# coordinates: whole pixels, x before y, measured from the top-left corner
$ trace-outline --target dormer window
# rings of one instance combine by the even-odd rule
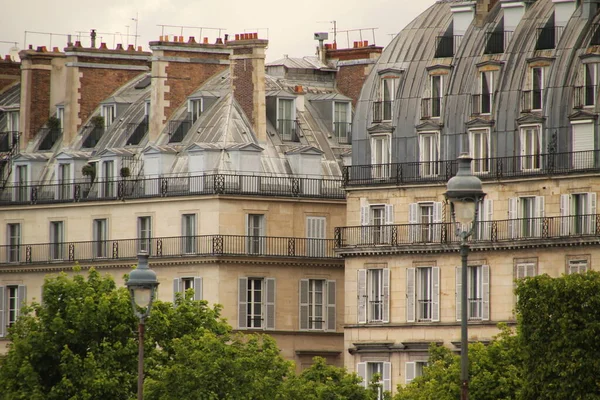
[[[145,101],[144,106],[144,117],[146,121],[149,120],[150,112],[150,101],[148,100],[149,101]]]
[[[373,178],[380,179],[389,177],[389,173],[391,153],[391,139],[389,134],[375,134],[371,136],[371,153],[372,175]]]
[[[545,78],[544,67],[540,66],[530,67],[529,79],[529,90],[524,90],[522,98],[522,112],[541,111],[543,107],[543,94],[545,87],[544,80]]]
[[[108,128],[114,122],[116,115],[116,106],[115,104],[112,104],[108,105],[102,105],[101,110],[101,115],[104,119],[104,124],[105,128]]]
[[[487,115],[492,114],[494,97],[494,71],[482,71],[479,73],[478,94],[473,96],[473,106],[472,115]]]
[[[189,99],[188,102],[188,113],[190,114],[190,118],[192,122],[192,124],[195,123],[202,113],[203,111],[203,101],[202,97],[197,99]]]
[[[63,106],[59,106],[57,107],[56,118],[59,120],[60,124],[60,128],[61,130],[64,129],[64,119],[65,117],[64,112],[64,108]]]
[[[597,64],[593,63],[583,65],[583,86],[579,86],[575,87],[574,96],[574,108],[593,107],[595,104],[597,80]]]
[[[296,142],[300,140],[297,135],[297,128],[294,99],[277,98],[277,130],[283,141],[292,141]]]
[[[20,112],[18,111],[8,111],[7,114],[7,131],[10,132],[19,132],[19,124]]]
[[[442,103],[444,76],[440,74],[431,74],[429,78],[429,89],[430,97],[422,99],[421,110],[421,119],[435,118],[439,118],[441,115]]]
[[[334,135],[338,143],[343,144],[347,144],[351,143],[351,119],[350,102],[334,102],[334,116],[333,127]]]

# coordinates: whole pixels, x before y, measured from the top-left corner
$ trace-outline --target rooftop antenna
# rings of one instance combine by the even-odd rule
[[[261,31],[266,31],[267,37],[267,41],[269,38],[269,28],[252,28],[248,29],[244,29],[244,33],[249,32],[257,32],[257,33]]]
[[[227,29],[228,28],[219,28],[205,27],[191,26],[173,25],[161,24],[157,24],[157,26],[161,27],[161,36],[164,36],[164,32],[165,28],[179,28],[180,30],[180,35],[183,36],[184,29],[199,29],[199,40],[201,40],[202,36],[202,31],[205,30],[214,30],[218,31],[218,37],[221,37],[221,32]]]
[[[337,32],[346,33],[347,37],[347,42],[348,48],[350,47],[349,42],[349,36],[350,32],[359,32],[359,36],[361,41],[363,41],[363,31],[371,31],[372,33],[373,43],[374,45],[376,41],[375,38],[375,30],[379,28],[359,28],[357,29],[352,29],[339,31]]]
[[[135,43],[134,45],[137,50],[138,27],[138,20],[139,22],[138,12],[136,12],[136,16],[135,18],[131,18],[131,20],[135,21],[135,37],[134,41]],[[128,34],[128,39],[129,37],[129,33]],[[127,28],[129,29],[129,27]],[[129,30],[127,31],[129,32]]]
[[[27,35],[30,34],[38,34],[45,35],[49,36],[49,48],[52,49],[52,40],[54,36],[58,36],[69,37],[69,35],[67,34],[48,32],[28,31],[24,31],[24,42],[23,47],[26,48],[27,46]]]
[[[337,42],[337,21],[335,20],[331,20],[333,21],[317,21],[317,23],[331,23],[333,27],[333,31],[332,29],[333,35],[333,42],[336,46]]]
[[[328,38],[328,33],[326,32],[316,32],[318,33],[314,33],[314,39],[319,41],[319,46],[318,50],[319,56],[320,61],[324,64],[326,63],[326,54],[324,50],[324,41],[329,39]]]

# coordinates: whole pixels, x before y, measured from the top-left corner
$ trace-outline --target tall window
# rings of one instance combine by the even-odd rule
[[[417,268],[407,268],[406,287],[407,298],[406,305],[406,316],[407,322],[439,322],[439,267],[419,267]]]
[[[581,273],[586,273],[588,270],[588,260],[586,259],[578,259],[576,260],[569,260],[568,265],[568,274]]]
[[[326,232],[326,217],[316,217],[310,216],[306,218],[306,227],[307,249],[307,255],[310,257],[324,257],[326,254],[325,244]]]
[[[19,314],[19,308],[20,306],[19,301],[18,290],[18,286],[7,286],[6,288],[7,292],[8,308],[7,307],[8,315],[7,326],[12,326],[16,321]]]
[[[521,238],[540,237],[542,234],[544,211],[544,196],[522,196],[524,197],[509,198],[509,215],[508,227],[512,238]]]
[[[489,320],[489,265],[480,265],[478,266],[468,266],[468,282],[467,295],[468,299],[467,310],[469,320]],[[457,320],[461,320],[461,267],[456,267],[456,316]]]
[[[442,75],[433,75],[430,77],[431,83],[431,117],[440,117],[441,113],[441,108],[443,88],[443,79]]]
[[[202,113],[203,109],[203,102],[201,98],[199,99],[190,99],[188,105],[188,111],[190,114],[191,120],[194,124]]]
[[[350,121],[351,117],[350,112],[350,103],[346,102],[334,102],[334,132],[335,136],[339,143],[350,143],[350,139],[351,129]]]
[[[108,244],[107,219],[93,219],[93,250],[95,258],[103,258],[108,256]]]
[[[372,175],[373,178],[385,178],[389,177],[390,147],[390,139],[389,135],[373,135],[371,138],[371,153]]]
[[[247,252],[250,254],[262,254],[266,251],[265,226],[265,216],[262,214],[247,214]]]
[[[421,176],[437,176],[439,172],[438,162],[439,156],[438,133],[423,133],[419,134],[420,156],[419,160],[420,162],[420,170]]]
[[[379,98],[381,106],[380,111],[380,117],[382,121],[391,121],[393,117],[393,105],[395,98],[397,87],[398,78],[382,78],[380,84],[380,91]]]
[[[377,400],[383,399],[383,393],[391,391],[391,362],[362,362],[357,364],[357,375],[363,379],[361,383],[365,388],[369,387],[375,376],[379,376],[379,382],[378,380],[379,387]]]
[[[114,197],[115,195],[114,184],[115,186],[114,178],[115,174],[114,173],[114,160],[107,160],[102,162],[103,174],[103,188],[105,197]]]
[[[372,227],[372,243],[375,244],[386,243],[385,236],[384,228],[385,222],[385,208],[382,204],[381,206],[370,206],[370,224]]]
[[[484,71],[480,73],[480,110],[481,114],[491,114],[493,103],[493,71]]]
[[[475,130],[469,131],[469,144],[471,156],[473,160],[471,164],[473,173],[485,173],[489,172],[489,153],[488,130]]]
[[[561,216],[561,235],[566,236],[576,234],[594,234],[596,227],[596,201],[597,195],[593,192],[587,193],[578,193],[561,195],[561,202],[560,206]]]
[[[196,236],[197,232],[196,223],[196,214],[183,214],[182,219],[183,253],[186,254],[191,254],[196,252]]]
[[[292,99],[286,99],[278,98],[278,130],[284,141],[285,140],[291,141],[295,140],[295,118],[294,111],[295,113],[294,100]]]
[[[116,105],[112,104],[110,105],[103,105],[101,109],[101,115],[104,119],[104,124],[105,128],[107,128],[114,122],[116,115]]]
[[[28,165],[17,165],[15,171],[15,186],[16,184],[15,193],[15,201],[20,202],[26,201],[29,199],[28,192],[29,194],[28,179]]]
[[[389,322],[389,269],[385,268],[375,268],[371,269],[358,269],[358,323],[364,323],[368,322],[377,323],[385,323]]]
[[[0,337],[5,337],[7,332],[6,328],[12,326],[17,320],[20,314],[22,305],[26,299],[26,287],[23,285],[9,285],[7,286],[0,286]]]
[[[521,170],[533,170],[541,168],[541,134],[539,126],[531,126],[527,127],[521,127]]]
[[[62,260],[64,257],[64,225],[63,221],[51,221],[50,224],[50,241],[51,259],[56,260]]]
[[[143,216],[137,218],[138,242],[138,252],[146,252],[149,254],[151,249],[150,242],[151,244],[152,230],[152,218],[149,216]]]
[[[300,282],[300,330],[327,330],[336,331],[335,297],[336,295],[335,286],[335,281],[329,281],[321,279],[302,279]]]
[[[531,109],[534,110],[542,110],[542,103],[544,84],[543,86],[544,78],[543,67],[535,67],[531,69],[532,77],[532,86]]]
[[[421,202],[419,203],[413,203],[409,204],[409,234],[411,242],[438,242],[441,238],[442,207],[442,202]]]
[[[597,64],[585,64],[584,69],[584,87],[583,106],[595,106],[596,91],[597,69]]]
[[[174,303],[177,297],[176,294],[179,293],[185,293],[187,290],[192,289],[194,290],[194,300],[203,300],[202,285],[203,277],[183,277],[181,278],[175,278],[173,281]]]
[[[309,326],[313,329],[323,329],[324,325],[324,300],[325,280],[314,280],[309,280]]]
[[[21,231],[21,223],[11,223],[7,225],[7,243],[8,247],[7,262],[20,262]]]
[[[427,361],[414,361],[410,362],[406,362],[405,367],[406,372],[405,373],[405,383],[407,384],[411,383],[414,379],[423,375],[425,367],[427,367],[428,363]]]
[[[239,278],[238,327],[241,329],[247,328],[252,329],[275,329],[275,279],[271,278]]]
[[[20,112],[18,111],[10,111],[6,113],[7,117],[7,127],[9,132],[19,132],[19,124]]]
[[[56,117],[59,121],[61,130],[64,129],[64,118],[65,120],[64,111],[64,107],[60,106],[61,107],[57,107]]]
[[[71,199],[71,163],[61,163],[58,165],[58,169],[59,199]]]

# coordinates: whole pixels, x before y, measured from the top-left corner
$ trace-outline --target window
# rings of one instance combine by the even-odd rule
[[[278,131],[284,141],[296,141],[295,122],[295,108],[293,99],[284,99],[278,98]]]
[[[544,72],[542,67],[535,67],[531,69],[532,73],[532,78],[531,109],[534,110],[541,110],[542,108],[543,88],[544,76]]]
[[[411,383],[414,379],[423,375],[424,370],[428,365],[428,361],[415,361],[411,362],[405,362],[405,383],[407,384]]]
[[[150,114],[151,105],[150,101],[145,101],[144,104],[144,117],[146,121],[148,121]]]
[[[115,189],[114,191],[115,181],[114,177],[115,175],[114,171],[115,167],[115,164],[113,160],[107,160],[102,162],[103,184],[103,189],[104,197],[115,197]]]
[[[358,323],[374,322],[389,323],[389,286],[390,278],[389,269],[385,268],[377,268],[373,269],[358,269]]]
[[[392,204],[381,204],[379,205],[361,206],[361,225],[365,227],[361,231],[361,244],[391,244],[391,229],[390,229],[384,225],[392,225],[394,222],[394,208]]]
[[[239,329],[275,329],[275,279],[271,278],[239,278],[238,323]]]
[[[351,119],[350,107],[350,103],[346,102],[334,102],[334,117],[333,128],[335,137],[339,143],[350,143],[351,127],[350,121]]]
[[[72,186],[71,184],[72,180],[71,175],[71,163],[59,163],[58,168],[58,199],[72,199],[71,190]]]
[[[471,164],[473,174],[489,173],[489,143],[488,136],[489,138],[488,129],[483,130],[473,130],[469,131],[469,141],[470,153],[473,160]]]
[[[336,282],[319,279],[302,279],[300,282],[299,303],[300,301],[300,330],[325,330],[336,331]]]
[[[108,242],[107,219],[93,219],[93,254],[95,258],[104,258],[108,256]]]
[[[0,286],[0,337],[5,337],[7,332],[6,328],[12,326],[16,321],[21,312],[21,308],[26,299],[26,287],[23,285],[8,285],[6,286]]]
[[[561,214],[561,235],[565,236],[583,234],[594,234],[596,230],[596,193],[591,192],[589,193],[563,194],[561,198],[560,210]]]
[[[152,218],[149,216],[142,216],[137,219],[138,252],[145,252],[150,254],[151,248],[150,244],[152,235]]]
[[[57,107],[56,117],[59,121],[61,130],[64,129],[64,118],[65,120],[64,111],[64,107],[60,106],[61,107]]]
[[[439,158],[439,154],[438,133],[421,133],[419,136],[419,141],[420,151],[419,155],[420,167],[420,172],[421,176],[437,176],[439,172],[438,162]]]
[[[50,254],[52,260],[63,260],[65,251],[64,250],[65,245],[64,240],[64,225],[63,221],[51,221],[50,224]]]
[[[478,226],[477,230],[473,234],[474,238],[478,240],[491,240],[492,236],[493,220],[493,199],[485,199],[477,204],[477,216]]]
[[[484,71],[480,73],[480,114],[491,114],[493,105],[493,71]]]
[[[28,175],[28,165],[17,165],[15,171],[15,176],[14,180],[15,186],[15,201],[19,202],[29,201]]]
[[[306,227],[307,249],[307,255],[310,257],[325,257],[326,253],[325,243],[326,233],[326,217],[311,217],[306,217]]]
[[[406,316],[407,322],[439,322],[439,280],[440,278],[439,267],[419,267],[417,268],[407,268],[407,291]]]
[[[586,273],[588,270],[588,260],[586,259],[578,259],[576,260],[569,260],[568,265],[568,274],[582,273]]]
[[[182,214],[182,236],[183,254],[192,254],[196,252],[196,237],[197,233],[196,222],[196,214]]]
[[[584,85],[583,106],[594,106],[595,104],[596,91],[597,69],[597,64],[585,64],[584,69]]]
[[[19,124],[20,112],[18,111],[9,111],[6,113],[7,117],[7,127],[9,132],[19,132]]]
[[[387,392],[391,391],[391,362],[362,362],[357,364],[357,375],[362,378],[362,385],[366,388],[368,387],[375,376],[379,375],[379,382],[380,386],[377,400],[383,399],[383,392]]]
[[[508,228],[512,238],[520,238],[541,237],[543,224],[544,210],[544,196],[528,196],[524,197],[509,198],[508,223]]]
[[[541,168],[541,134],[539,126],[530,126],[521,128],[521,170],[533,170]]]
[[[536,276],[536,264],[534,263],[519,263],[516,265],[515,274],[515,279],[522,279]]]
[[[174,296],[173,301],[175,302],[177,293],[185,293],[189,289],[194,289],[194,300],[202,300],[203,296],[202,289],[202,284],[203,280],[202,277],[183,277],[181,278],[175,278],[173,281],[173,288]]]
[[[266,250],[265,229],[265,216],[262,214],[247,214],[247,252],[250,254],[264,254]]]
[[[490,319],[489,314],[489,265],[481,265],[477,266],[468,266],[468,281],[467,296],[468,300],[467,311],[469,320],[480,320],[487,321]],[[456,271],[456,317],[457,321],[461,321],[461,284],[462,280],[461,276],[462,268],[457,266]]]
[[[107,128],[114,122],[116,115],[116,105],[112,104],[113,105],[103,105],[101,108],[101,115],[104,119],[104,124],[105,128]]]
[[[409,204],[409,240],[412,242],[437,242],[441,240],[442,202],[422,202],[420,203],[413,203]]]
[[[380,83],[379,100],[377,103],[379,107],[375,109],[374,115],[374,120],[385,121],[391,121],[393,117],[393,105],[395,98],[397,87],[398,77],[390,78],[386,77],[381,79]]]
[[[389,135],[373,135],[371,138],[371,153],[372,175],[373,178],[385,178],[389,177],[390,159],[390,139]]]
[[[190,99],[188,102],[188,111],[190,114],[190,116],[192,123],[195,123],[199,117],[202,113],[203,109],[203,101],[200,97],[200,99]]]
[[[430,77],[431,91],[431,108],[430,117],[441,117],[441,107],[443,88],[443,75],[433,75]]]
[[[21,223],[8,223],[7,226],[7,243],[8,247],[7,262],[20,262],[21,230]]]

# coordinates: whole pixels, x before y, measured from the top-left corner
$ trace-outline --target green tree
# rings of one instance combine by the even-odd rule
[[[556,400],[578,399],[583,400],[600,398],[600,319],[600,273],[591,271],[584,274],[573,274],[554,279],[544,275],[519,282],[516,291],[519,297],[517,306],[518,320],[518,338],[522,354],[523,387],[520,399],[526,400],[550,398]]]

